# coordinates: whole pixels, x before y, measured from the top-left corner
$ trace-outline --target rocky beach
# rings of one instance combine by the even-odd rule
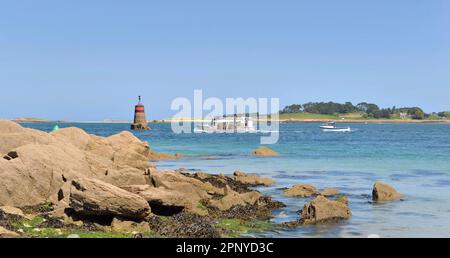
[[[279,224],[271,222],[274,210],[284,208],[284,204],[260,193],[255,187],[277,186],[273,179],[236,170],[232,175],[210,174],[202,172],[188,173],[184,169],[162,170],[156,168],[155,162],[180,158],[181,154],[172,155],[153,151],[148,143],[140,140],[127,130],[108,137],[95,136],[75,127],[68,127],[49,133],[24,127],[12,121],[0,120],[0,236],[5,237],[211,237],[230,237],[251,236],[252,232],[276,231],[281,228],[296,227],[304,225],[327,223],[349,219],[351,215],[346,196],[340,194],[336,188],[318,189],[311,185],[299,184],[283,190],[285,195],[294,198],[312,198],[299,213],[298,220]],[[391,186],[376,182],[373,192],[373,201],[387,201],[399,199],[400,195]],[[255,149],[251,154],[262,157],[280,155],[266,147]]]

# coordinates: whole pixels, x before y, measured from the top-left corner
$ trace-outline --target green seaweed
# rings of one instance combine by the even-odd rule
[[[218,221],[218,222],[215,226],[219,229],[225,231],[225,235],[231,237],[239,237],[245,234],[258,233],[272,231],[276,230],[280,226],[270,221],[263,221],[259,220],[249,221],[237,219],[223,219]]]

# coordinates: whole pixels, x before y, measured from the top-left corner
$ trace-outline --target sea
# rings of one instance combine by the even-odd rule
[[[168,169],[185,168],[192,173],[200,171],[216,174],[231,174],[237,170],[272,178],[277,182],[273,187],[257,187],[260,192],[284,203],[288,207],[275,211],[272,221],[278,223],[299,219],[298,211],[312,199],[306,198],[285,197],[282,193],[282,189],[300,183],[312,184],[318,188],[337,187],[340,194],[348,196],[349,204],[352,214],[351,219],[334,224],[303,226],[253,234],[257,237],[444,237],[450,237],[450,124],[342,124],[352,128],[352,132],[322,132],[317,123],[290,123],[280,124],[278,143],[266,146],[280,153],[278,157],[255,157],[250,154],[252,150],[261,146],[260,141],[261,133],[237,134],[232,133],[208,134],[192,133],[174,134],[169,123],[150,123],[151,131],[132,132],[141,140],[148,141],[152,149],[159,152],[182,153],[185,157],[172,161],[162,161],[155,163],[160,170]],[[108,136],[129,129],[129,124],[113,123],[60,123],[60,128],[72,126],[80,127],[89,133],[102,136]],[[378,180],[389,183],[403,194],[403,200],[379,204],[373,203],[371,199],[373,184]],[[54,123],[27,123],[22,126],[48,131],[53,129]]]

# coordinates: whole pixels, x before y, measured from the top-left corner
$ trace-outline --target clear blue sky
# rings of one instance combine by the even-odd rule
[[[179,1],[59,0],[0,0],[0,117],[7,118],[30,116],[52,119],[87,120],[116,119],[132,119],[132,110],[138,95],[142,95],[150,118],[162,118],[171,116],[170,103],[177,96],[192,96],[194,89],[203,89],[206,96],[229,97],[279,97],[282,105],[312,101],[360,102],[367,101],[384,106],[422,106],[427,112],[450,110],[450,0],[330,0],[326,1],[274,0]]]

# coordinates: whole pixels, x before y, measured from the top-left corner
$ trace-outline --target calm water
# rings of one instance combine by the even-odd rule
[[[353,215],[351,219],[336,225],[322,226],[309,226],[283,231],[266,233],[261,236],[282,237],[365,237],[371,234],[377,234],[383,237],[450,237],[450,125],[428,124],[354,124],[350,125],[354,131],[350,133],[325,133],[320,131],[317,124],[280,124],[280,142],[269,147],[281,153],[281,157],[267,158],[252,157],[248,154],[259,145],[259,134],[188,134],[178,135],[171,133],[170,124],[151,124],[152,131],[135,133],[140,139],[148,141],[153,149],[162,152],[174,153],[179,152],[190,156],[177,161],[159,162],[158,167],[162,169],[172,169],[182,167],[196,171],[200,170],[211,173],[231,173],[237,169],[273,178],[278,182],[275,187],[257,189],[285,203],[288,207],[276,213],[275,222],[289,221],[299,218],[296,213],[309,199],[283,197],[279,188],[299,183],[311,183],[319,188],[338,187],[341,193],[348,196]],[[370,204],[372,186],[375,180],[382,180],[391,184],[405,196],[405,200],[383,204]],[[128,124],[61,124],[60,127],[73,126],[80,127],[93,134],[107,136],[128,129]],[[26,126],[48,131],[54,126],[47,124],[24,124]],[[218,156],[218,159],[208,160],[204,156]]]

